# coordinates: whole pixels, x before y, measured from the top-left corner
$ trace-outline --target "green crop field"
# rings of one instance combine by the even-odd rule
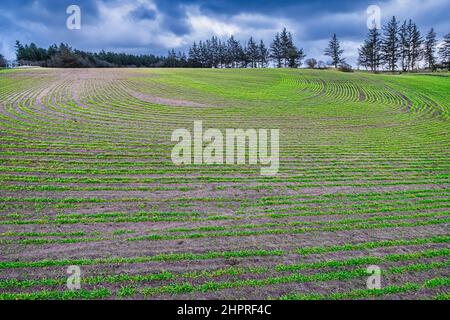
[[[31,69],[0,72],[0,299],[450,299],[450,74],[428,74],[382,75],[329,71],[259,69]],[[204,128],[280,129],[280,168],[277,176],[261,176],[259,165],[174,165],[171,159],[171,133],[180,127],[193,131],[194,121],[202,120]],[[78,266],[81,271],[81,290],[70,290],[66,287],[68,266]],[[381,289],[367,289],[367,268],[374,264],[381,269]]]

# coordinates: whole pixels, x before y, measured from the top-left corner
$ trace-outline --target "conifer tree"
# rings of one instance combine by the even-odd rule
[[[434,71],[435,67],[436,60],[435,53],[437,44],[436,33],[435,33],[433,28],[431,28],[426,37],[425,43],[424,54],[426,62],[430,71]]]
[[[375,27],[371,29],[370,28],[367,38],[362,46],[359,50],[359,56],[358,61],[359,65],[371,70],[371,71],[376,72],[380,66],[381,62],[381,36],[379,30]]]
[[[398,22],[394,16],[383,29],[384,30],[384,34],[381,45],[383,62],[392,73],[396,70],[398,60],[400,56],[400,45],[398,36],[399,30]]]
[[[330,57],[331,59],[331,65],[332,65],[336,68],[338,68],[338,65],[345,62],[345,60],[342,56],[344,52],[345,51],[340,48],[340,43],[338,39],[336,34],[335,33],[330,41],[328,46],[325,50],[325,55]]]
[[[440,47],[439,51],[439,55],[441,59],[442,63],[445,68],[446,65],[448,69],[450,72],[450,33],[449,33],[444,36],[444,37],[442,45]]]

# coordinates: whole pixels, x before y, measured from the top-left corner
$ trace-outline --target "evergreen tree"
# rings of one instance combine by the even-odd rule
[[[241,67],[242,59],[244,55],[243,53],[243,49],[241,45],[234,37],[235,36],[232,36],[228,39],[227,46],[228,55],[227,53],[229,65],[230,63],[233,68]]]
[[[277,68],[281,68],[282,67],[283,55],[283,50],[279,32],[277,33],[271,45],[270,50],[270,58],[274,60],[275,60]]]
[[[24,59],[24,46],[17,40],[15,45],[16,57],[17,61],[20,61]]]
[[[338,65],[345,62],[345,60],[342,56],[344,52],[344,50],[340,49],[340,43],[338,39],[336,34],[335,33],[329,43],[328,47],[326,48],[324,53],[325,55],[330,57],[331,59],[331,64],[337,69]]]
[[[291,61],[291,56],[294,57],[295,55],[293,43],[292,39],[292,35],[288,32],[286,28],[284,28],[281,33],[280,36],[280,43],[283,62],[284,68],[288,67]]]
[[[267,67],[270,58],[270,54],[269,51],[266,47],[263,41],[264,40],[261,40],[258,49],[258,60],[261,68],[263,68]]]
[[[202,51],[201,50],[202,54],[203,63],[205,68],[212,68],[212,62],[211,45],[211,41],[212,40],[208,39],[203,42]]]
[[[185,67],[187,64],[187,58],[185,53],[180,51],[179,50],[177,57],[177,66],[178,68]]]
[[[5,68],[7,66],[7,62],[3,55],[1,53],[0,56],[0,68]]]
[[[412,27],[411,36],[411,70],[414,70],[423,57],[423,49],[422,47],[423,43],[423,39],[420,32],[415,23],[414,23]]]
[[[165,66],[171,68],[177,67],[177,56],[174,49],[168,51],[168,55],[166,61]]]
[[[226,43],[223,42],[219,40],[218,47],[218,52],[219,66],[222,67],[226,66],[227,52],[227,48]]]
[[[247,68],[248,66],[251,62],[249,57],[247,53],[248,52],[248,48],[246,45],[245,47],[241,47],[242,49],[240,52],[239,67],[243,68]]]
[[[371,64],[371,58],[372,54],[371,50],[371,46],[368,42],[368,40],[365,40],[364,44],[358,49],[358,61],[357,59],[358,68],[359,70],[359,65],[363,67],[367,70],[376,71],[372,68],[374,67]]]
[[[288,49],[287,48],[288,56],[288,67],[293,68],[297,68],[301,66],[306,55],[304,52],[303,48],[299,49],[294,45],[292,34],[289,31],[288,36],[288,43],[287,41]]]
[[[411,70],[412,62],[412,48],[413,28],[413,23],[411,19],[410,19],[407,25],[406,34],[406,51],[407,57],[406,61],[407,67],[407,71],[409,71]]]
[[[58,47],[54,44],[55,45],[52,45],[48,48],[47,53],[47,57],[45,58],[49,59],[53,56],[57,54],[58,50]]]
[[[450,72],[450,33],[449,33],[444,36],[443,42],[439,49],[439,55],[441,59],[442,63],[445,68],[446,65],[448,69]]]
[[[409,67],[410,46],[409,37],[409,30],[410,28],[406,20],[405,20],[399,30],[400,53],[400,55],[401,68],[404,72],[408,71]]]
[[[381,36],[379,30],[375,27],[371,29],[370,28],[367,38],[362,46],[359,50],[359,56],[358,61],[359,65],[371,70],[371,71],[376,72],[381,64]]]
[[[382,40],[382,46],[381,44],[382,52],[383,62],[392,73],[396,70],[398,60],[400,56],[400,50],[399,52],[400,47],[398,35],[399,31],[398,23],[394,15],[389,22],[384,28],[384,36]]]
[[[289,68],[297,68],[301,66],[303,62],[302,62],[306,55],[303,50],[304,49],[299,49],[299,50],[294,46],[293,46],[289,49],[288,54],[288,64]]]
[[[435,34],[433,27],[428,33],[426,37],[425,44],[424,54],[426,62],[430,71],[434,71],[436,62],[435,53],[437,44],[436,33]]]
[[[206,43],[205,43],[201,40],[200,40],[198,45],[199,59],[202,69],[207,67],[207,54]]]
[[[211,61],[211,64],[214,68],[218,68],[220,63],[219,52],[219,42],[217,37],[213,36],[210,42],[209,53]]]
[[[198,47],[195,41],[191,47],[190,47],[188,55],[189,57],[188,61],[190,66],[195,68],[200,67],[201,67],[200,55]]]
[[[276,62],[276,66],[279,68],[286,67],[295,68],[299,67],[302,63],[302,61],[305,57],[305,55],[302,48],[300,50],[294,45],[292,33],[290,31],[289,33],[285,27],[282,32],[276,34],[275,38],[272,43],[270,53],[271,51],[270,58]]]
[[[254,42],[253,37],[251,37],[248,42],[246,50],[246,55],[250,64],[251,68],[256,68],[258,63],[259,57],[259,49],[256,43]]]

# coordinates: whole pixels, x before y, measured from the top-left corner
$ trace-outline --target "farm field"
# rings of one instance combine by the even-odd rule
[[[450,75],[381,75],[304,70],[124,69],[31,69],[0,72],[0,299],[450,299]],[[280,168],[278,176],[261,176],[259,165],[203,165],[175,166],[171,159],[171,134],[175,129],[186,128],[191,131],[195,120],[202,120],[204,128],[280,129]],[[382,269],[382,289],[368,290],[366,268],[375,264]],[[71,291],[66,288],[67,268],[72,265],[81,267],[81,290]]]

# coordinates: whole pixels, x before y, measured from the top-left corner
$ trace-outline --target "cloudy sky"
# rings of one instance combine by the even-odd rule
[[[371,5],[378,5],[381,10],[381,21],[384,22],[394,15],[401,19],[414,19],[424,33],[433,26],[440,38],[450,31],[450,21],[448,13],[450,9],[450,0],[326,0],[275,0],[121,0],[0,0],[0,52],[10,59],[14,58],[14,44],[16,39],[24,43],[34,42],[40,46],[46,47],[53,43],[65,42],[79,49],[97,51],[102,49],[120,52],[165,54],[169,48],[184,50],[190,43],[216,35],[224,39],[233,34],[240,40],[245,41],[252,35],[269,43],[275,34],[285,26],[293,32],[297,45],[304,48],[308,56],[326,61],[322,54],[332,33],[336,33],[342,42],[347,60],[351,63],[355,63],[358,48],[367,31],[367,8]],[[81,9],[81,30],[68,30],[66,26],[68,16],[66,12],[68,5],[78,5]]]

